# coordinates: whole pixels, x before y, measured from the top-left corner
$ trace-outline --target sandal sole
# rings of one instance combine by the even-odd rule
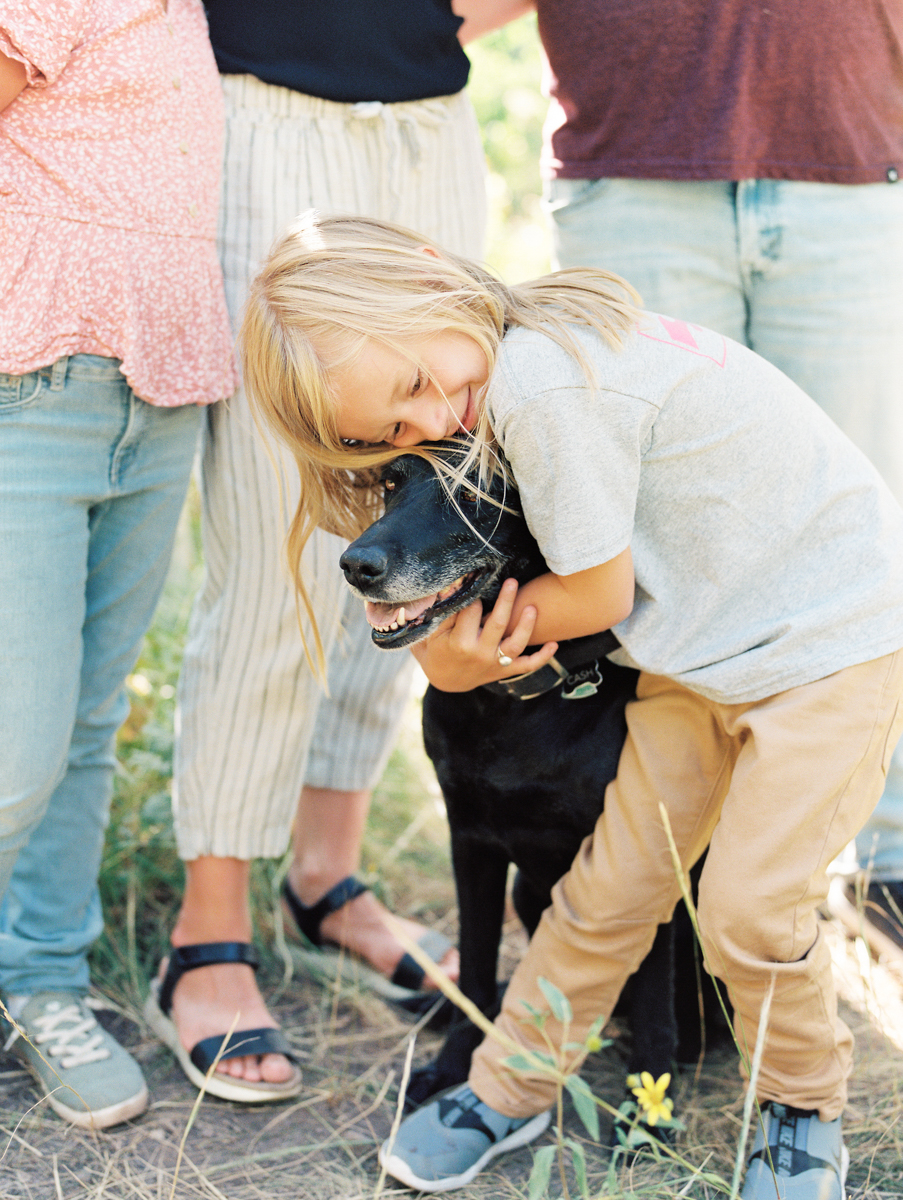
[[[282,1084],[258,1083],[229,1080],[213,1070],[205,1076],[191,1060],[189,1054],[182,1045],[175,1025],[162,1011],[157,1000],[158,981],[154,981],[143,1011],[145,1019],[152,1030],[174,1055],[186,1076],[198,1090],[222,1099],[249,1104],[267,1103],[292,1098],[300,1093],[303,1083],[300,1070],[295,1066],[295,1077]]]

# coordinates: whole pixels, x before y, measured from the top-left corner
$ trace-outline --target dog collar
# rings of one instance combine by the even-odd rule
[[[495,694],[526,700],[537,697],[562,686],[562,697],[568,699],[582,699],[594,694],[603,680],[598,660],[619,647],[620,643],[610,629],[597,634],[562,642],[555,656],[536,671],[483,685],[485,689]]]

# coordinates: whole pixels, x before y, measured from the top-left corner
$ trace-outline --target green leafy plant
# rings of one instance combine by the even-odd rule
[[[601,1036],[605,1018],[599,1017],[591,1026],[582,1042],[570,1041],[568,1037],[573,1018],[572,1008],[566,996],[546,978],[539,978],[538,984],[549,1005],[549,1011],[539,1010],[524,1002],[530,1020],[546,1043],[547,1049],[544,1053],[516,1054],[503,1060],[505,1066],[514,1071],[535,1073],[538,1067],[548,1073],[556,1087],[556,1143],[536,1151],[528,1188],[530,1200],[538,1200],[548,1192],[553,1166],[557,1160],[563,1198],[568,1200],[570,1193],[565,1164],[570,1160],[579,1195],[585,1200],[590,1200],[585,1152],[582,1144],[564,1133],[563,1104],[565,1092],[569,1095],[575,1111],[590,1137],[597,1143],[600,1139],[599,1109],[605,1110],[615,1118],[615,1135],[619,1143],[632,1153],[647,1145],[655,1155],[670,1148],[648,1130],[655,1128],[677,1131],[685,1127],[673,1115],[673,1101],[665,1095],[671,1077],[668,1073],[655,1080],[646,1071],[639,1077],[633,1076],[636,1100],[624,1102],[617,1110],[609,1103],[595,1096],[579,1072],[589,1055],[611,1044]],[[546,1029],[549,1015],[562,1027],[561,1047],[554,1045]]]

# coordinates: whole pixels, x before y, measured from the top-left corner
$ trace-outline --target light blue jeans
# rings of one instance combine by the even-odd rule
[[[128,709],[122,686],[134,663],[166,576],[173,538],[192,465],[200,414],[196,407],[166,409],[148,405],[131,391],[115,359],[80,354],[24,376],[0,375],[0,897],[0,989],[8,995],[47,989],[87,989],[87,949],[103,927],[97,881],[115,764],[115,734]]]
[[[546,186],[545,204],[551,223],[555,266],[597,266],[619,273],[637,288],[648,308],[715,329],[748,346],[778,366],[818,402],[878,468],[899,501],[903,502],[903,184],[842,185],[772,180],[709,182],[616,179],[556,180]],[[892,760],[885,792],[873,816],[856,842],[861,865],[872,864],[875,878],[903,880],[903,742]]]

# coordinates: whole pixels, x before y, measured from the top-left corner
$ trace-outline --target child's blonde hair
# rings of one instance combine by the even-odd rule
[[[331,373],[354,362],[369,339],[377,341],[414,360],[409,340],[454,331],[471,337],[486,355],[490,378],[504,331],[513,324],[544,332],[573,354],[591,379],[591,368],[567,325],[589,325],[616,348],[636,320],[639,297],[621,278],[606,272],[587,269],[564,270],[510,288],[482,266],[449,253],[409,230],[373,219],[306,212],[276,242],[250,290],[240,336],[245,386],[257,419],[292,453],[300,478],[300,497],[285,544],[289,568],[314,630],[317,663],[323,668],[322,648],[300,567],[303,548],[317,526],[352,540],[379,515],[381,467],[402,453],[418,453],[431,459],[439,472],[459,481],[479,456],[482,480],[488,480],[497,462],[492,431],[482,404],[469,456],[455,468],[439,462],[425,449],[343,442],[338,433]]]

